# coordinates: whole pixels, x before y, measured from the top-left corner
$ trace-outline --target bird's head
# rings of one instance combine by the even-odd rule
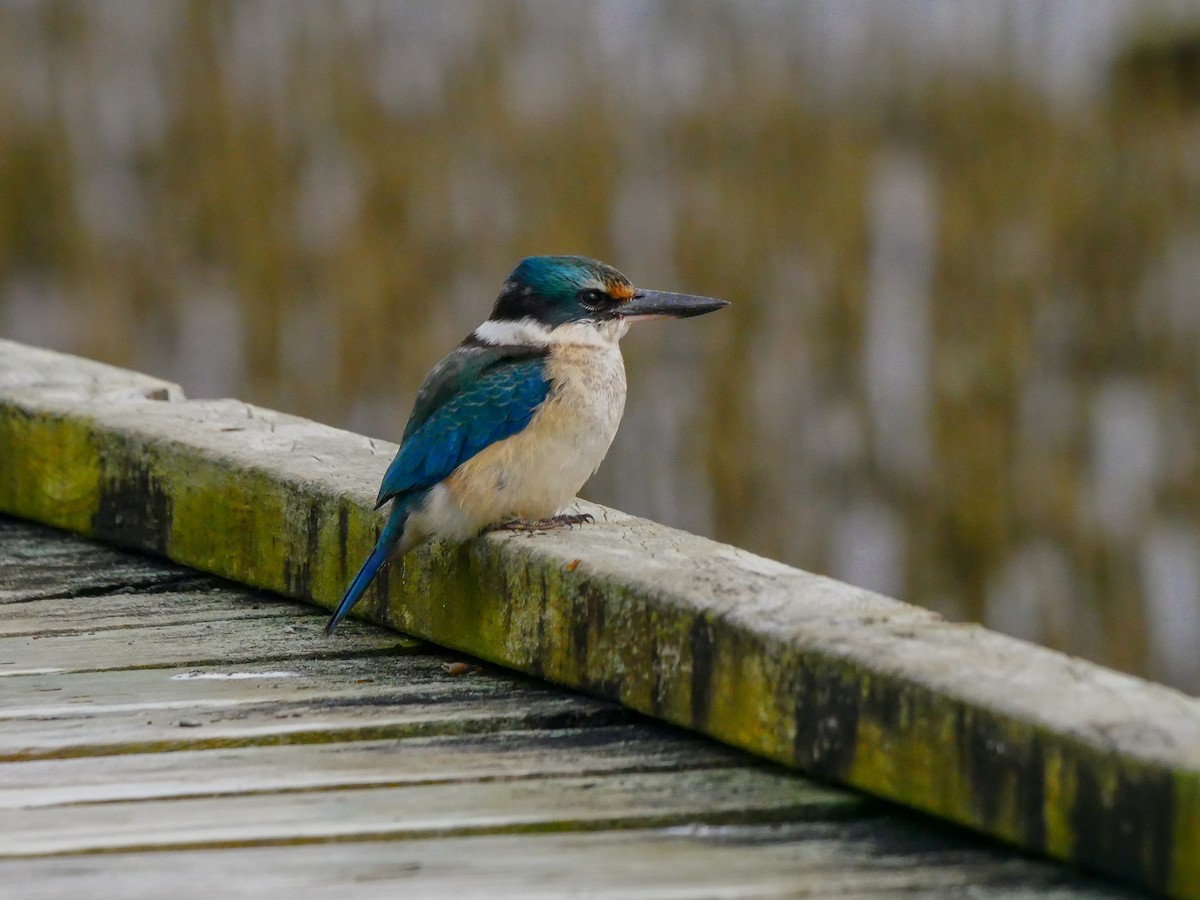
[[[528,323],[548,332],[565,325],[591,327],[618,338],[633,320],[662,317],[680,318],[704,314],[728,305],[727,301],[705,297],[637,289],[619,271],[597,260],[580,256],[541,256],[527,258],[520,262],[506,281],[493,309],[489,323]]]

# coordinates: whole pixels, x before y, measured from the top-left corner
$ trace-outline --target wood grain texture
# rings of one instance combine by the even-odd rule
[[[427,547],[393,568],[362,604],[364,615],[402,631],[601,696],[771,758],[927,811],[1029,848],[1107,871],[1177,896],[1200,896],[1200,702],[1179,693],[970,626],[719,544],[599,507],[580,506],[598,519],[594,526],[535,535],[497,534],[459,546]],[[374,489],[395,447],[234,401],[184,401],[176,389],[155,379],[5,342],[0,351],[0,510],[164,555],[183,564],[330,607],[374,539],[381,518],[371,510]],[[38,667],[35,647],[10,645],[20,665]],[[247,643],[246,659],[272,651]]]
[[[6,548],[0,562],[0,604],[19,603],[41,598],[55,600],[70,596],[93,596],[120,590],[145,594],[196,580],[196,573],[191,569],[121,552],[97,543],[76,538],[63,541],[55,535],[29,530],[17,522],[0,519],[0,541]]]
[[[0,765],[0,808],[14,809],[108,801],[212,796],[372,785],[426,784],[474,780],[509,780],[534,777],[707,769],[748,765],[744,755],[719,745],[639,725],[549,729],[535,728],[474,734],[440,734],[429,737],[247,747],[16,762]]]
[[[360,653],[336,658],[296,656],[263,661],[204,664],[189,662],[173,667],[139,667],[68,673],[32,673],[5,682],[0,698],[0,720],[27,718],[64,718],[130,711],[217,708],[270,702],[281,706],[295,702],[333,702],[351,695],[363,702],[378,697],[390,697],[398,701],[442,700],[508,696],[536,698],[553,692],[544,685],[518,675],[492,670],[487,677],[450,676],[444,669],[455,656],[430,650],[408,651],[401,654],[376,654],[369,642],[364,642]],[[99,633],[93,639],[129,646],[117,635]]]
[[[863,822],[809,823],[778,826],[705,826],[582,833],[510,834],[290,846],[271,846],[0,860],[0,897],[47,900],[73,896],[158,900],[165,884],[179,900],[219,897],[375,898],[418,897],[560,898],[569,897],[683,900],[690,898],[943,898],[947,900],[1114,900],[1130,896],[1111,887],[1065,879],[1060,872],[1027,859],[997,854],[994,848],[966,843],[947,850],[945,835],[927,825],[886,818]]]
[[[178,624],[145,625],[138,623],[120,630],[120,640],[96,640],[97,632],[36,634],[0,637],[0,678],[20,672],[86,672],[129,667],[132,658],[138,667],[161,667],[210,663],[232,663],[277,658],[331,658],[345,653],[345,647],[324,639],[323,624],[311,616],[300,620],[275,617],[251,619],[233,618]],[[367,640],[370,649],[377,652],[402,652],[413,647],[415,642],[403,635],[371,631]]]
[[[169,752],[177,750],[409,737],[442,733],[478,733],[524,727],[565,727],[592,723],[609,724],[614,720],[609,707],[599,702],[561,696],[539,697],[493,697],[470,700],[444,700],[430,704],[345,702],[283,705],[267,704],[233,710],[210,710],[189,714],[172,711],[156,713],[128,712],[99,717],[24,721],[6,724],[0,737],[0,761],[93,756],[134,752]]]
[[[163,596],[168,611],[141,619],[138,595],[118,586],[91,594],[89,573],[55,554],[42,554],[35,567],[58,571],[60,599],[19,601],[0,613],[42,611],[51,645],[64,635],[89,641],[89,657],[107,660],[104,669],[28,673],[0,679],[0,741],[47,740],[41,751],[0,759],[0,897],[72,896],[372,896],[376,891],[421,896],[632,896],[962,895],[1116,899],[1118,891],[917,817],[636,715],[605,701],[590,699],[414,641],[398,652],[380,651],[369,626],[348,628],[333,659],[302,652],[267,660],[199,664],[212,647],[195,639],[196,628],[259,602],[262,595],[227,584],[192,585],[204,621],[180,623],[177,596],[146,583],[144,601]],[[178,666],[140,666],[136,642],[157,630],[175,641]],[[88,548],[38,526],[0,520],[17,544],[0,544],[0,563],[33,538]],[[247,632],[240,646],[257,646],[280,629],[280,616],[231,619]],[[300,604],[276,600],[273,608],[301,626],[317,617]],[[99,629],[61,630],[65,612],[81,622],[108,622]],[[161,635],[149,641],[161,650],[171,642]]]
[[[765,821],[849,817],[869,802],[865,798],[772,771],[741,768],[577,777],[540,777],[535,779],[359,788],[124,802],[0,811],[0,832],[5,834],[0,857],[122,849],[245,843],[314,842],[376,835],[406,838],[437,834],[475,834],[501,831],[570,830]]]
[[[252,618],[295,617],[295,606],[271,595],[264,594],[245,596],[244,592],[236,594],[205,579],[193,578],[185,582],[176,582],[136,593],[96,593],[82,609],[79,604],[64,604],[62,597],[27,600],[4,611],[0,618],[0,637],[21,636],[78,635],[142,625],[147,623],[181,625]],[[238,602],[229,602],[232,596],[238,597]]]

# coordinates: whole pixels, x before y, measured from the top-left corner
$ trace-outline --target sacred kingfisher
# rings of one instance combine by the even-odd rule
[[[579,523],[589,517],[559,515],[601,463],[616,433],[625,405],[626,379],[619,343],[633,321],[658,317],[691,317],[727,306],[727,300],[637,289],[619,271],[594,259],[577,256],[543,256],[524,259],[505,282],[489,317],[429,372],[419,390],[398,451],[382,480],[375,508],[391,502],[390,514],[374,549],[351,582],[325,630],[329,634],[356,603],[386,561],[432,539],[464,541],[494,527],[515,523],[544,527]]]

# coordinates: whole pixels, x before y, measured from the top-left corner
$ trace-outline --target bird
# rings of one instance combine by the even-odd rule
[[[702,296],[637,289],[615,268],[586,256],[532,256],[521,261],[504,282],[489,317],[431,369],[419,389],[398,450],[382,480],[374,507],[392,506],[374,548],[348,586],[324,630],[331,635],[389,559],[402,557],[428,540],[465,541],[491,529],[538,530],[590,522],[592,517],[562,513],[602,462],[617,431],[626,400],[626,376],[619,343],[633,322],[656,318],[684,318],[708,313],[728,305],[728,301]]]

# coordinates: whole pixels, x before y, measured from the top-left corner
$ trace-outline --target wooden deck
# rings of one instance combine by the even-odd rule
[[[109,548],[40,526],[0,517],[0,895],[11,898],[296,896],[519,897],[579,895],[615,897],[769,896],[1115,898],[1134,894],[875,800],[801,776],[601,701],[486,666],[380,628],[348,622],[335,642],[322,636],[323,612],[154,559]]]

